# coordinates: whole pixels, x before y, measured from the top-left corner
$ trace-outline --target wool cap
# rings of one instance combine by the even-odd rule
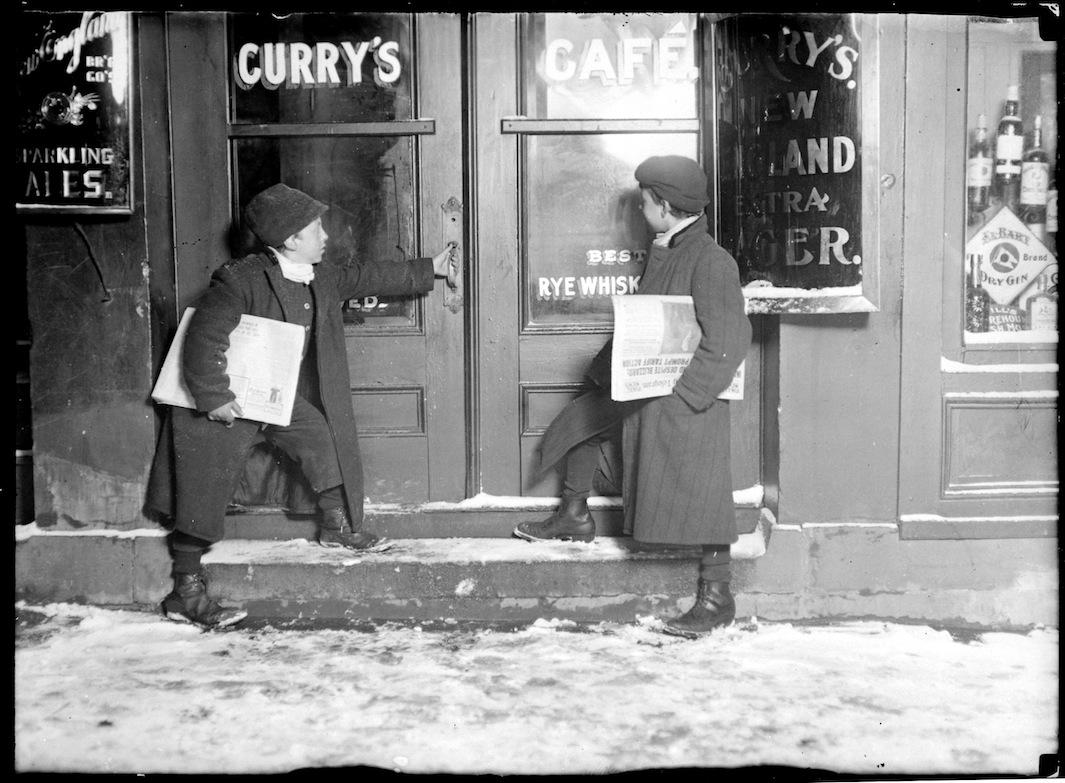
[[[281,246],[287,238],[297,233],[329,209],[327,205],[314,199],[301,191],[280,182],[261,191],[250,200],[243,210],[246,226],[267,246],[276,247]]]
[[[635,178],[641,186],[649,188],[659,197],[678,209],[691,213],[700,213],[709,202],[707,191],[708,184],[706,174],[696,161],[686,157],[675,155],[651,156],[640,164],[635,171]]]

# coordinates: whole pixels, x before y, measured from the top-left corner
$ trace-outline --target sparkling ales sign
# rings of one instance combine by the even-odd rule
[[[16,94],[15,201],[19,212],[131,213],[132,207],[130,160],[130,43],[131,25],[129,13],[88,11],[73,13],[22,13],[19,18]]]

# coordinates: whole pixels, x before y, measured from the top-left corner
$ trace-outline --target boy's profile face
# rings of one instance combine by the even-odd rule
[[[319,217],[295,234],[286,241],[286,255],[293,261],[297,263],[314,264],[321,263],[328,236]]]
[[[661,233],[668,230],[671,226],[669,219],[669,213],[665,203],[656,203],[649,188],[641,188],[641,196],[642,200],[641,211],[649,227],[656,233]]]

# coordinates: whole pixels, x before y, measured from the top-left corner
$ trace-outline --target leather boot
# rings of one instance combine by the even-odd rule
[[[516,526],[513,532],[515,536],[531,541],[559,540],[568,541],[591,542],[595,537],[595,523],[588,510],[586,498],[562,498],[556,512],[550,517],[544,520],[523,522]]]
[[[224,628],[238,623],[248,615],[246,611],[233,608],[224,608],[207,596],[205,578],[202,572],[196,573],[174,573],[174,590],[164,598],[161,607],[163,613],[168,619],[178,622],[192,623],[204,628]]]
[[[707,634],[715,628],[727,625],[733,621],[735,616],[735,601],[729,589],[729,581],[709,581],[699,578],[695,602],[690,610],[684,614],[665,623],[663,629],[664,633],[691,638],[695,638]]]
[[[323,510],[318,525],[317,541],[320,545],[329,548],[337,548],[341,547],[364,552],[381,552],[391,548],[392,544],[385,539],[380,538],[371,533],[354,529],[346,509],[342,507]]]

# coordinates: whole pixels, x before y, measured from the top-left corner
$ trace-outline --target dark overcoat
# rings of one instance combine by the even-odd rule
[[[708,235],[706,217],[702,217],[672,237],[668,246],[652,245],[638,294],[691,295],[702,336],[691,361],[669,396],[622,404],[610,400],[606,388],[594,390],[572,402],[549,427],[541,447],[542,467],[549,466],[582,440],[622,421],[623,500],[625,515],[624,531],[642,542],[676,544],[729,544],[737,540],[732,490],[729,402],[716,398],[730,383],[750,345],[751,334],[735,260]],[[590,377],[605,388],[608,384],[607,347],[593,362]]]
[[[668,246],[652,245],[639,288],[639,294],[691,295],[702,336],[691,361],[669,395],[652,400],[624,420],[622,449],[625,528],[639,541],[676,544],[729,544],[737,540],[730,456],[730,417],[728,401],[716,399],[727,388],[749,348],[752,334],[735,260],[708,235],[705,215],[671,238]]]
[[[185,338],[183,371],[198,410],[172,407],[159,439],[148,487],[148,507],[171,518],[177,530],[211,541],[222,539],[225,510],[239,481],[244,461],[262,425],[246,419],[237,419],[231,428],[207,418],[206,413],[234,399],[229,387],[224,354],[229,345],[229,336],[244,314],[294,322],[294,314],[286,312],[279,290],[283,279],[278,261],[268,251],[229,261],[213,274],[209,288],[194,305],[196,309]],[[408,295],[430,291],[435,281],[431,258],[398,263],[318,264],[310,289],[315,302],[314,328],[310,330],[317,358],[318,386],[324,414],[332,431],[352,521],[361,522],[363,515],[363,473],[352,404],[341,304],[346,299],[376,295]]]

